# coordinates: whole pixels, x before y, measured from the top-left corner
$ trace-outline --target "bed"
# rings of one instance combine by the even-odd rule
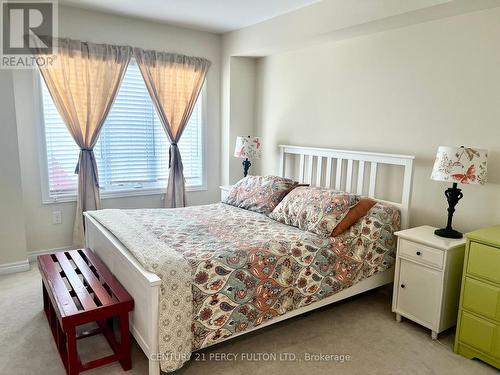
[[[280,175],[294,177],[299,181],[316,186],[329,187],[375,198],[383,190],[378,185],[398,186],[400,201],[379,200],[367,216],[340,236],[329,239],[278,222],[260,214],[221,203],[170,210],[160,209],[136,210],[109,210],[85,214],[87,246],[97,253],[134,298],[136,307],[131,316],[131,331],[149,360],[149,375],[159,374],[161,362],[163,370],[172,371],[183,365],[192,352],[377,287],[392,282],[395,245],[393,231],[407,227],[414,157],[410,156],[291,146],[280,146]],[[383,166],[398,167],[403,173],[385,173],[384,179],[376,178]]]

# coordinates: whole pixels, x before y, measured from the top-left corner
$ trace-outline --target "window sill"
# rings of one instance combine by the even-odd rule
[[[141,189],[129,189],[110,191],[101,191],[101,199],[109,199],[130,197],[139,196],[165,195],[165,188],[145,188]],[[72,202],[76,202],[76,194],[71,194],[69,195],[61,195],[57,197],[44,197],[42,200],[42,204],[46,205],[51,204],[63,203]],[[209,189],[204,184],[199,186],[194,186],[186,187],[186,192],[195,192],[206,191]]]

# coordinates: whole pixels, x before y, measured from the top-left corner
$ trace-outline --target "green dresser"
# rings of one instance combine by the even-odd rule
[[[500,369],[500,225],[471,232],[466,235],[467,241],[462,281],[460,303],[454,351],[468,358],[478,358]]]

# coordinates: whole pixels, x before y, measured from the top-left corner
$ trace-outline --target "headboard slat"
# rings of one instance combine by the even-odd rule
[[[350,158],[347,162],[346,182],[346,188],[345,190],[349,192],[352,192],[352,188],[353,170],[353,160],[351,159]]]
[[[307,183],[311,185],[312,185],[313,179],[313,161],[314,157],[315,156],[312,155],[308,156],[307,171]]]
[[[339,158],[337,160],[336,171],[335,184],[335,188],[336,190],[340,190],[341,189],[342,175],[342,169],[343,159]]]
[[[322,170],[322,163],[323,157],[319,156],[318,158],[317,156],[316,177],[316,186],[321,186]]]
[[[375,196],[375,190],[377,175],[377,168],[378,164],[375,162],[371,162],[370,176],[369,189],[369,197],[374,198]]]
[[[326,179],[325,186],[325,187],[330,188],[331,184],[331,178],[332,162],[332,158],[328,157],[327,160],[325,175],[325,181]]]
[[[365,161],[359,161],[358,170],[358,176],[356,193],[359,195],[362,195],[363,193],[364,179],[364,171]]]
[[[409,227],[409,212],[413,174],[413,162],[415,157],[410,155],[403,155],[357,151],[332,149],[296,146],[280,145],[280,174],[284,177],[286,173],[286,164],[287,156],[299,156],[299,181],[313,184],[313,176],[315,176],[315,185],[330,188],[332,181],[332,172],[334,159],[336,163],[335,179],[334,183],[335,189],[362,195],[364,187],[366,163],[370,163],[370,174],[368,188],[368,196],[376,199],[378,165],[392,165],[404,167],[401,202],[377,200],[394,205],[401,210],[401,225],[403,229]],[[354,161],[358,165],[356,185],[354,181]],[[343,160],[347,160],[347,167],[344,174]],[[326,167],[323,171],[323,158],[326,158]],[[346,189],[341,189],[344,176]],[[314,158],[316,158],[316,166],[314,171]],[[323,175],[326,181],[322,184]],[[303,180],[306,174],[307,181]],[[388,185],[393,185],[391,181]]]
[[[305,155],[303,154],[300,155],[299,173],[299,181],[300,183],[304,183],[304,175],[305,159]]]

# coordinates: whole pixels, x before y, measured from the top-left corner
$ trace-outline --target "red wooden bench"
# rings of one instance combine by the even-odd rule
[[[42,278],[43,297],[44,309],[58,349],[68,375],[75,375],[81,372],[119,360],[123,370],[131,369],[130,340],[128,314],[133,308],[134,301],[128,292],[124,289],[98,257],[89,248],[39,256],[38,265]],[[81,363],[77,350],[76,340],[92,336],[98,334],[103,334],[107,340],[114,354],[85,363]],[[97,323],[97,328],[82,332],[77,334],[77,326],[92,322]],[[120,335],[120,341],[115,336],[112,317],[119,317]]]

